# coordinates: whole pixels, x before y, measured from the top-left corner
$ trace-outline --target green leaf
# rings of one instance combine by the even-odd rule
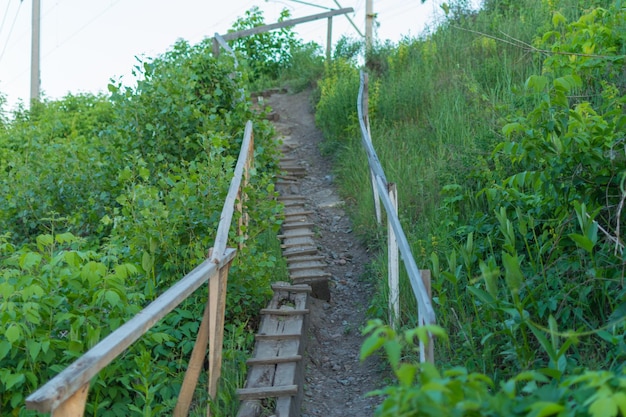
[[[613,394],[613,400],[619,409],[622,416],[626,416],[626,393],[622,392],[617,392]]]
[[[533,325],[530,323],[528,323],[528,326],[552,361],[556,364],[558,359],[556,353],[555,347],[551,344],[543,333]]]
[[[600,396],[593,402],[589,408],[589,412],[592,417],[613,417],[617,416],[618,410],[618,406],[611,397],[604,396]]]
[[[112,290],[106,290],[105,295],[104,297],[111,306],[112,307],[117,307],[119,304],[121,300],[120,296],[114,291]]]
[[[548,79],[544,76],[535,75],[531,75],[527,80],[525,84],[526,89],[528,89],[532,90],[537,93],[543,91],[548,83]]]
[[[389,340],[384,343],[383,346],[388,358],[390,364],[393,370],[398,367],[400,360],[402,348],[400,344],[395,340]]]
[[[153,261],[154,262],[152,257],[149,253],[144,251],[142,255],[142,267],[145,272],[148,273],[152,270],[153,265]]]
[[[25,270],[29,270],[34,267],[38,265],[41,261],[42,257],[40,254],[33,252],[26,252],[20,257],[19,262],[19,266]]]
[[[37,245],[40,250],[44,248],[53,244],[54,243],[54,239],[52,235],[50,234],[43,234],[45,235],[41,235],[37,236],[36,241]]]
[[[502,256],[502,260],[505,268],[505,280],[510,291],[513,295],[517,295],[522,285],[523,279],[522,271],[521,270],[520,261],[517,255],[513,256],[506,252],[503,252]]]
[[[3,382],[5,386],[7,391],[17,384],[22,384],[25,380],[25,375],[23,374],[8,374],[10,375],[5,375],[2,382]]]
[[[567,22],[566,18],[559,12],[557,11],[556,10],[553,14],[552,21],[553,25],[555,28],[561,25],[562,24],[566,24]]]
[[[14,324],[11,324],[5,333],[5,336],[10,343],[13,344],[18,340],[19,340],[22,334],[22,332],[20,327]]]
[[[540,401],[531,405],[531,409],[532,411],[529,415],[529,417],[545,417],[552,416],[559,413],[566,408],[562,405],[557,403],[544,401]]]
[[[521,123],[517,122],[512,122],[514,123],[509,123],[503,126],[502,130],[503,134],[507,137],[509,137],[514,133],[520,133],[524,131],[524,127]]]
[[[383,346],[386,340],[385,338],[378,336],[380,335],[376,332],[369,336],[363,343],[361,347],[360,354],[360,359],[363,360],[372,355],[372,354]]]
[[[42,346],[40,342],[33,340],[27,340],[26,345],[28,350],[32,361],[35,362],[38,356]]]
[[[416,365],[409,363],[403,363],[395,370],[395,374],[399,381],[401,386],[408,387],[412,386],[416,376],[418,367]]]
[[[12,285],[6,282],[2,282],[1,284],[0,282],[0,297],[1,297],[5,299],[9,299],[11,295],[13,295],[15,291],[15,287]]]
[[[0,361],[6,357],[11,350],[12,346],[12,344],[8,341],[4,340],[0,340]]]
[[[466,286],[467,290],[470,292],[486,305],[489,306],[494,306],[498,303],[497,302],[496,298],[494,297],[489,293],[479,288],[472,286]]]
[[[579,234],[573,233],[568,235],[568,237],[574,241],[577,245],[577,246],[581,248],[590,254],[593,253],[594,243],[586,236]]]

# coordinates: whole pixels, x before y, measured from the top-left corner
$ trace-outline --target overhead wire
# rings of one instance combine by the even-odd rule
[[[7,15],[8,15],[9,7],[11,3],[11,0],[7,1],[7,8],[6,8],[2,22],[0,25],[0,34],[2,33],[2,29],[3,30]]]
[[[112,8],[122,0],[115,0],[105,9],[104,9],[80,27],[74,32],[67,37],[55,46],[55,48],[47,52],[43,57],[44,58],[48,57],[66,43],[72,39],[81,32],[97,20],[106,13]]]
[[[20,11],[23,1],[20,1],[18,8],[15,15],[8,34],[7,39],[1,54],[0,55],[0,62],[2,62],[2,59],[5,53],[10,40],[11,35],[12,33]]]

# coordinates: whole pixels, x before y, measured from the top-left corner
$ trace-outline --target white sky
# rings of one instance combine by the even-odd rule
[[[257,5],[263,9],[266,23],[275,23],[282,8],[288,8],[294,18],[325,12],[324,9],[306,5],[297,0],[168,0],[41,0],[41,90],[46,97],[59,98],[69,93],[105,91],[110,78],[123,76],[124,84],[131,85],[133,80],[130,72],[137,63],[135,56],[154,57],[164,52],[181,37],[193,44],[216,33],[225,33],[236,19],[252,6]],[[9,110],[20,100],[27,102],[30,91],[31,22],[32,0],[0,0],[0,92],[7,97]],[[425,26],[434,23],[434,13],[440,15],[439,5],[443,0],[429,0],[423,5],[420,0],[374,0],[374,12],[378,14],[379,27],[376,31],[378,39],[397,41],[406,35],[415,36],[421,34]],[[354,7],[355,13],[349,16],[364,34],[365,0],[307,0],[327,8],[337,8],[337,2],[343,7]],[[306,41],[314,41],[325,47],[327,19],[295,26],[295,31]],[[343,35],[358,37],[357,32],[343,15],[333,18],[333,43]]]

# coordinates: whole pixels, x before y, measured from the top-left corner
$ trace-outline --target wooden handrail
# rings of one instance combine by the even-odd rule
[[[299,24],[321,19],[328,18],[335,16],[354,12],[353,8],[349,7],[330,11],[322,13],[299,18],[292,19],[272,24],[265,25],[229,33],[223,34],[222,37],[225,41],[233,40],[252,35],[286,27],[290,27]]]
[[[371,173],[374,191],[381,200],[386,211],[389,225],[393,230],[415,297],[417,301],[420,324],[436,324],[436,316],[427,290],[413,256],[409,244],[398,217],[394,206],[389,196],[389,186],[384,171],[373,146],[370,134],[368,114],[363,108],[367,109],[367,103],[363,97],[367,97],[366,82],[367,75],[361,70],[360,77],[360,86],[357,101],[357,112],[362,135],[362,144],[366,152]]]
[[[246,162],[250,156],[249,151],[253,142],[252,122],[248,121],[245,126],[244,137],[241,150],[235,169],[234,175],[227,194],[221,215],[211,259],[213,262],[218,263],[225,254],[224,252],[226,248],[230,226],[243,175]]]
[[[189,392],[193,393],[197,381],[196,368],[201,367],[204,360],[201,350],[206,350],[206,344],[210,341],[209,393],[213,398],[217,385],[217,380],[220,376],[226,284],[229,267],[236,254],[236,249],[227,248],[228,237],[236,201],[240,191],[242,178],[247,179],[253,163],[253,140],[252,121],[247,121],[237,164],[222,211],[212,252],[207,259],[171,287],[127,322],[114,331],[27,398],[25,407],[42,412],[51,412],[54,417],[67,415],[78,416],[83,415],[90,381],[96,374],[110,363],[161,319],[175,308],[203,284],[209,282],[209,298],[206,312],[201,324],[203,330],[196,341],[198,353],[192,357],[187,371],[185,388],[182,396],[187,397]],[[189,399],[179,400],[182,405],[177,405],[177,414],[186,415]],[[237,209],[243,210],[242,193]]]

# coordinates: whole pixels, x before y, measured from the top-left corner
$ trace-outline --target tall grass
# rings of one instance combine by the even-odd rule
[[[525,369],[547,362],[524,314],[535,314],[534,321],[554,314],[561,325],[574,325],[585,314],[564,308],[569,301],[582,311],[586,308],[570,285],[581,285],[571,274],[584,273],[595,262],[578,258],[575,245],[563,253],[563,226],[549,225],[550,218],[534,218],[519,207],[516,213],[498,211],[501,203],[490,199],[485,190],[497,189],[514,170],[511,164],[493,152],[496,145],[506,141],[501,129],[506,122],[531,110],[538,102],[520,97],[529,76],[541,73],[546,54],[538,52],[537,39],[553,28],[552,17],[556,11],[575,21],[592,5],[610,6],[610,1],[595,1],[593,5],[573,0],[524,0],[517,2],[487,0],[481,12],[466,11],[449,16],[438,28],[415,39],[405,39],[397,45],[382,45],[370,57],[370,113],[373,141],[389,182],[398,183],[400,218],[409,237],[419,268],[432,269],[434,298],[439,324],[448,330],[451,344],[438,347],[437,356],[442,363],[462,364],[501,379],[513,370]],[[317,120],[325,135],[324,150],[334,155],[339,182],[357,231],[372,246],[382,248],[387,237],[375,222],[369,174],[354,119],[357,84],[356,72],[338,63],[327,68],[326,77],[320,84],[320,100],[317,106]],[[369,312],[380,318],[386,318],[386,250],[367,269],[380,285]],[[400,284],[403,325],[414,326],[415,302],[405,276]],[[597,352],[589,344],[602,342],[595,339],[580,344],[572,364],[582,360],[601,365]],[[484,293],[487,275],[496,274],[497,305],[516,305],[512,310],[493,308]],[[605,317],[616,305],[607,305],[608,289],[593,283],[599,317]],[[515,268],[524,269],[524,298],[519,298],[510,278],[517,275]],[[502,254],[516,245],[525,249],[522,255],[510,258]],[[515,260],[502,267],[502,258]]]

